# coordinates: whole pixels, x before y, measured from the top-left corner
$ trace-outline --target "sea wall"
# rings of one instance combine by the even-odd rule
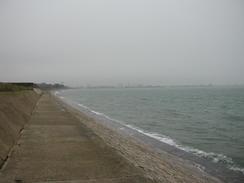
[[[40,96],[40,92],[38,90],[38,92],[30,90],[23,90],[25,91],[20,91],[12,92],[14,91],[6,92],[0,92],[0,167],[1,167],[8,156],[8,154],[12,147],[16,142],[22,129],[23,129],[25,124],[27,123],[30,118],[32,112]]]
[[[137,167],[141,168],[144,172],[147,177],[157,182],[167,182],[172,183],[183,182],[187,183],[191,182],[198,183],[218,183],[223,182],[218,179],[210,175],[199,169],[191,163],[185,160],[178,157],[172,155],[166,152],[160,154],[155,151],[147,144],[127,134],[121,133],[110,125],[107,125],[102,122],[97,120],[85,113],[65,103],[59,99],[56,99],[63,103],[63,106],[75,116],[84,124],[94,132],[108,144],[112,148],[116,149],[117,152]]]

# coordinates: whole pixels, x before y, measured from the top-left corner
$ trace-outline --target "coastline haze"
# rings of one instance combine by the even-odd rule
[[[0,77],[2,81],[63,82],[68,85],[76,86],[89,84],[96,85],[139,84],[166,85],[191,84],[244,84],[244,3],[240,0],[231,1],[227,0],[203,1],[188,0],[146,1],[132,0],[118,1],[106,0],[101,2],[97,0],[87,1],[67,1],[63,0],[43,1],[10,1],[2,0],[0,4],[0,21],[1,25],[0,34]]]

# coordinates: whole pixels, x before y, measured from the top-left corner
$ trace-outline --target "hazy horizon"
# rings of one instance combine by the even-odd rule
[[[100,85],[135,85],[139,84],[146,85],[244,85],[244,0],[207,0],[203,1],[197,0],[126,0],[122,1],[114,0],[91,0],[87,1],[69,0],[1,0],[0,6],[0,81],[21,82],[25,81],[34,82],[62,82],[67,85],[73,86]]]

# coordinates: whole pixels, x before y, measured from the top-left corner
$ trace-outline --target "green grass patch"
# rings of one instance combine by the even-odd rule
[[[20,84],[6,83],[0,83],[0,92],[13,91],[18,91],[27,90],[31,90],[34,88],[31,86],[25,86]]]

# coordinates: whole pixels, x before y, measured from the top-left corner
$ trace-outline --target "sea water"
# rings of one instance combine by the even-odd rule
[[[215,163],[221,163],[229,169],[240,172],[244,174],[244,87],[217,86],[207,87],[175,87],[141,88],[89,88],[64,90],[58,95],[75,102],[81,107],[94,113],[118,121],[131,128],[187,152],[195,154],[197,156],[205,158]]]

